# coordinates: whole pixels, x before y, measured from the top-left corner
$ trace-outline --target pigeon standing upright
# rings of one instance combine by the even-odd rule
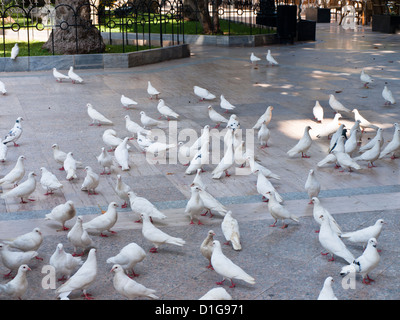
[[[6,144],[12,141],[15,147],[20,147],[18,146],[20,145],[15,142],[21,137],[23,130],[21,121],[23,121],[23,119],[22,117],[18,117],[15,122],[14,126],[13,127],[7,134],[1,143]]]
[[[385,101],[385,105],[391,105],[396,103],[396,102],[394,98],[391,90],[385,85],[383,90],[382,92],[382,96]]]
[[[379,157],[381,149],[381,141],[377,139],[373,147],[360,155],[354,158],[354,161],[361,161],[359,160],[367,161],[368,163],[368,168],[370,168],[375,167],[374,163]]]
[[[226,113],[231,110],[233,110],[237,107],[233,105],[224,97],[226,96],[222,95],[220,97],[221,102],[220,100],[220,107],[225,110],[225,114]]]
[[[322,224],[321,215],[328,219],[330,224],[331,229],[337,234],[340,235],[342,234],[342,231],[339,225],[334,218],[329,212],[321,203],[318,197],[313,197],[311,200],[314,205],[313,210],[313,214],[314,220],[318,223],[319,227]],[[315,232],[319,232],[319,229],[318,231]]]
[[[297,143],[295,146],[290,149],[287,153],[289,157],[293,157],[298,154],[301,153],[301,157],[304,158],[311,158],[306,153],[310,148],[312,144],[312,139],[309,133],[310,129],[311,131],[311,126],[306,126],[302,137]]]
[[[254,64],[254,62],[256,67],[258,65],[258,61],[259,61],[262,59],[258,57],[252,52],[250,56],[250,60],[251,64]]]
[[[1,95],[5,95],[7,92],[4,82],[0,81],[0,92],[3,94]]]
[[[56,274],[58,277],[58,281],[61,281],[69,279],[71,275],[77,268],[83,264],[83,260],[79,257],[74,257],[72,254],[65,252],[64,247],[62,243],[58,243],[56,249],[49,259],[49,264],[55,268]]]
[[[113,163],[113,159],[112,157],[104,147],[102,147],[101,150],[101,152],[99,156],[97,156],[98,163],[103,167],[103,172],[100,173],[100,175],[105,175],[105,174],[109,175],[111,174],[111,170]]]
[[[96,216],[92,219],[82,224],[82,227],[89,232],[93,232],[100,233],[100,237],[108,237],[102,232],[107,231],[111,233],[117,233],[111,229],[116,223],[118,218],[118,214],[117,210],[118,204],[115,202],[110,202],[106,212]]]
[[[213,244],[214,238],[212,238],[216,235],[214,231],[213,230],[209,230],[206,237],[201,244],[200,249],[201,252],[204,257],[209,261],[209,266],[208,264],[207,268],[212,269],[211,260],[212,253],[213,249]]]
[[[395,159],[396,158],[395,153],[400,150],[400,126],[398,123],[394,123],[394,131],[393,136],[391,140],[383,149],[380,153],[379,158],[380,159],[386,156],[387,155],[391,154],[391,159]]]
[[[74,179],[77,179],[77,173],[76,175],[77,167],[77,161],[74,159],[73,154],[72,152],[68,152],[65,160],[63,166],[64,169],[67,174],[66,178],[69,182],[70,181]]]
[[[28,288],[28,282],[26,278],[26,272],[31,270],[27,264],[23,264],[18,268],[18,272],[17,274],[12,280],[5,284],[0,284],[0,295],[4,294],[11,297],[15,297],[19,299],[20,300],[22,300],[22,297],[26,292]]]
[[[369,273],[376,268],[380,260],[380,256],[377,249],[377,240],[374,238],[369,238],[367,246],[362,255],[350,263],[350,265],[346,266],[341,269],[340,274],[343,276],[349,273],[349,272],[353,272],[360,273],[363,279],[362,283],[369,285],[374,280],[369,277]]]
[[[131,191],[131,188],[126,184],[122,181],[122,176],[119,174],[118,173],[116,184],[114,189],[119,198],[123,200],[124,202],[121,206],[121,208],[126,208],[127,206],[127,201],[129,201],[129,199],[128,192]]]
[[[158,95],[161,93],[154,87],[153,86],[150,81],[148,81],[147,92],[152,100],[153,96],[155,96],[157,100],[158,99]]]
[[[179,114],[174,111],[168,106],[166,105],[164,100],[162,99],[160,99],[158,105],[157,104],[157,109],[161,115],[161,116],[159,119],[163,116],[167,118],[168,122],[170,119],[170,117],[177,119],[179,119]]]
[[[8,184],[12,184],[15,186],[19,185],[18,184],[20,180],[21,181],[25,174],[25,169],[24,160],[26,159],[25,156],[21,155],[18,158],[16,163],[14,167],[5,175],[0,180],[0,185]]]
[[[228,123],[228,119],[223,116],[216,111],[215,110],[210,104],[208,107],[208,113],[209,117],[213,122],[217,123],[215,127],[213,128],[220,128],[218,127],[222,124],[220,123]]]
[[[77,82],[82,83],[83,81],[83,80],[79,75],[74,72],[74,70],[73,66],[70,66],[70,68],[68,72],[68,76],[72,81],[73,85],[74,84]]]
[[[360,124],[359,124],[362,129],[362,131],[363,133],[366,128],[372,128],[370,129],[378,130],[379,127],[373,124],[362,116],[359,111],[358,109],[354,108],[352,111],[354,114],[355,121],[360,120]]]
[[[54,193],[53,191],[58,190],[63,188],[63,185],[53,173],[48,170],[44,167],[41,167],[40,170],[41,170],[41,174],[40,183],[42,186],[46,191],[47,192],[43,195],[50,195]]]
[[[190,224],[194,224],[194,219],[198,219],[198,224],[200,225],[202,224],[199,218],[200,215],[203,211],[205,209],[204,204],[200,196],[200,191],[201,189],[197,186],[192,186],[191,189],[191,196],[187,203],[184,213],[190,216]]]
[[[268,142],[270,138],[270,131],[266,123],[267,122],[263,122],[257,136],[261,147],[259,148],[264,148],[268,147]]]
[[[321,187],[321,185],[317,178],[316,178],[314,169],[310,169],[308,174],[307,179],[305,183],[305,189],[308,195],[310,200],[309,204],[313,204],[312,199],[314,197],[318,197]]]
[[[78,248],[82,248],[82,252],[79,255],[83,255],[85,250],[86,249],[94,246],[94,242],[93,241],[90,237],[87,232],[83,227],[82,224],[83,224],[83,220],[82,216],[78,216],[76,220],[74,225],[68,233],[66,238],[70,241],[74,248],[74,252],[73,255],[76,256],[78,255],[77,252]]]
[[[254,129],[258,129],[261,127],[262,123],[266,123],[266,125],[270,125],[269,124],[272,118],[272,110],[275,108],[272,106],[268,106],[266,110],[259,118],[256,123],[252,128]]]
[[[225,243],[227,244],[231,243],[232,246],[234,250],[238,251],[242,249],[240,238],[240,234],[239,225],[238,221],[232,215],[232,211],[228,211],[225,216],[221,224],[221,228],[224,236],[227,242]]]
[[[98,186],[100,181],[99,179],[99,175],[96,173],[94,171],[91,167],[92,166],[87,166],[85,167],[86,175],[83,182],[81,186],[81,190],[83,191],[87,191],[89,196],[90,195],[97,195],[96,189]]]
[[[11,52],[11,57],[9,57],[13,60],[15,60],[16,59],[18,55],[20,50],[19,47],[18,43],[15,43],[15,44],[12,49]]]
[[[36,181],[35,176],[37,175],[33,172],[30,172],[27,179],[19,185],[3,194],[1,196],[2,199],[6,199],[12,197],[17,198],[21,198],[21,202],[19,203],[28,203],[23,199],[26,198],[30,201],[36,201],[33,199],[27,198],[35,191],[36,187]]]
[[[364,69],[362,69],[360,75],[360,79],[362,83],[363,83],[365,88],[369,88],[368,85],[370,83],[374,81],[371,76],[364,71]]]
[[[121,143],[117,146],[114,152],[114,155],[117,162],[121,168],[121,170],[126,171],[130,169],[129,158],[128,147],[127,145],[129,137],[125,137]]]
[[[92,248],[89,252],[87,259],[81,266],[66,282],[56,289],[56,293],[58,294],[60,299],[66,298],[70,295],[72,291],[77,290],[82,290],[85,299],[91,300],[92,299],[87,292],[88,287],[93,283],[97,275],[97,264],[96,249]]]
[[[315,120],[319,123],[321,123],[323,121],[324,113],[323,107],[320,104],[318,100],[317,100],[313,108],[313,115]]]
[[[338,300],[334,293],[332,288],[333,278],[330,276],[325,279],[323,287],[320,292],[318,297],[317,300]]]
[[[270,195],[268,203],[268,209],[271,215],[274,219],[275,220],[273,224],[269,226],[271,227],[275,227],[278,220],[282,220],[282,224],[281,228],[283,229],[288,227],[288,225],[284,223],[286,219],[290,219],[296,222],[300,222],[299,221],[298,217],[293,214],[280,204],[278,200],[276,199],[274,191],[269,191],[266,193],[270,194]]]
[[[276,61],[276,60],[272,55],[270,50],[267,51],[266,59],[271,66],[276,65],[280,64]]]

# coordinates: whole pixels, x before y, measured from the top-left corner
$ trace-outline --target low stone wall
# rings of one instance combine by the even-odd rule
[[[0,57],[0,72],[29,71],[51,70],[54,67],[61,70],[69,69],[70,66],[74,66],[74,69],[91,69],[124,68],[129,68],[142,65],[151,64],[173,59],[185,58],[190,56],[190,48],[188,44],[182,44],[159,48],[127,53],[90,54],[78,55],[65,55],[43,56],[19,57],[13,61],[8,57]]]

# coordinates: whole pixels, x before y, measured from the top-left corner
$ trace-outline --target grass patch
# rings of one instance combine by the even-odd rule
[[[46,49],[42,49],[42,47],[45,42],[35,41],[31,41],[29,47],[29,52],[28,49],[28,42],[18,42],[19,47],[20,51],[18,56],[48,56],[53,54]],[[106,45],[106,49],[104,53],[124,53],[150,49],[155,47],[144,46],[128,45],[122,46],[124,45]],[[16,42],[7,42],[5,45],[5,56],[3,50],[4,48],[3,43],[0,42],[0,57],[10,57],[12,48]]]

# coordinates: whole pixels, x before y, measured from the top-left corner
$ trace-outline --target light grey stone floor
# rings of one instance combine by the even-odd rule
[[[153,202],[167,215],[169,219],[153,222],[163,230],[186,240],[185,247],[162,246],[157,254],[148,254],[135,270],[140,275],[137,281],[156,290],[160,299],[179,300],[196,300],[217,284],[221,277],[206,267],[207,261],[200,255],[199,246],[210,228],[216,232],[216,239],[224,241],[220,226],[221,216],[202,217],[203,226],[191,225],[183,210],[190,195],[189,186],[195,176],[183,174],[187,168],[180,164],[149,164],[134,140],[130,154],[131,169],[125,173],[115,167],[111,176],[102,176],[96,197],[79,190],[86,173],[79,169],[77,180],[69,182],[52,157],[51,144],[58,143],[63,151],[73,151],[75,157],[100,172],[96,158],[103,144],[101,137],[105,129],[112,128],[122,137],[129,135],[125,128],[124,116],[128,114],[138,122],[140,109],[157,118],[157,101],[149,99],[146,90],[148,80],[161,91],[160,97],[182,116],[179,121],[164,122],[163,128],[172,141],[186,139],[184,128],[194,129],[198,134],[206,124],[213,126],[207,115],[207,105],[212,104],[219,112],[219,94],[223,95],[236,106],[235,113],[240,119],[242,129],[250,129],[269,104],[274,107],[269,148],[259,149],[256,143],[255,152],[261,163],[282,177],[272,182],[284,199],[284,206],[301,218],[299,224],[291,221],[286,229],[268,227],[274,221],[256,191],[256,175],[234,175],[213,181],[210,174],[215,164],[206,165],[202,177],[209,191],[232,211],[240,226],[243,250],[235,253],[230,246],[223,246],[224,253],[256,279],[255,286],[239,281],[234,289],[224,286],[234,299],[253,300],[307,300],[316,299],[326,277],[331,275],[335,281],[333,287],[338,299],[400,299],[398,280],[399,239],[399,160],[387,158],[375,162],[376,167],[369,169],[366,162],[358,172],[340,172],[332,166],[316,168],[316,164],[327,154],[329,142],[327,138],[317,139],[316,135],[322,126],[313,120],[312,109],[317,99],[324,106],[326,122],[334,117],[327,102],[331,92],[350,109],[358,108],[367,119],[384,129],[385,144],[392,138],[393,122],[399,122],[399,105],[385,106],[381,93],[385,83],[390,87],[395,97],[399,98],[400,62],[398,58],[400,43],[398,36],[371,32],[371,27],[360,27],[357,31],[345,30],[333,24],[317,24],[317,41],[255,48],[231,48],[191,46],[192,57],[129,69],[105,70],[81,70],[84,84],[57,83],[50,72],[2,73],[0,78],[6,85],[8,93],[0,98],[0,128],[4,136],[18,116],[22,116],[24,132],[18,148],[9,145],[7,161],[0,164],[0,177],[8,172],[20,154],[26,155],[26,171],[36,171],[40,179],[40,166],[53,171],[64,185],[63,191],[47,197],[39,184],[32,196],[36,201],[21,205],[18,199],[0,200],[0,239],[8,239],[40,227],[46,237],[39,252],[44,261],[33,261],[28,275],[29,287],[23,299],[56,299],[55,291],[42,289],[42,267],[47,264],[58,243],[62,242],[69,253],[73,249],[64,232],[56,232],[58,225],[43,218],[54,206],[72,199],[85,221],[97,215],[112,201],[122,203],[113,190],[118,172],[135,192]],[[339,258],[330,263],[322,256],[314,219],[303,187],[310,168],[315,169],[322,186],[321,201],[346,232],[373,224],[378,217],[388,221],[378,241],[382,251],[380,265],[369,275],[376,281],[366,286],[357,278],[356,289],[343,289],[339,272],[345,262]],[[92,235],[98,249],[98,276],[88,291],[97,299],[123,299],[112,287],[111,265],[105,263],[107,258],[117,253],[125,244],[134,241],[148,251],[152,245],[141,236],[141,224],[133,222],[138,218],[129,210],[119,208],[119,219],[114,229],[118,233],[106,238]],[[288,158],[286,153],[301,137],[305,124],[312,127],[313,144],[309,152],[310,158]],[[91,122],[86,112],[88,102],[114,122],[112,126],[88,126]],[[208,89],[218,97],[211,102],[199,102],[192,92],[194,84]],[[133,110],[124,110],[119,101],[121,93],[139,102]],[[376,81],[366,90],[358,78],[363,67]],[[272,67],[266,64],[265,57],[268,48],[281,65]],[[252,51],[264,60],[256,68],[250,64],[249,58]],[[340,120],[349,128],[355,122],[351,113]],[[368,129],[363,135],[363,144],[374,136],[374,132]],[[358,257],[363,248],[349,244],[349,249]],[[77,291],[69,298],[82,299]],[[1,273],[9,272],[1,264]],[[0,283],[6,283],[9,279],[0,279]],[[11,187],[3,186],[3,193]],[[220,150],[218,144],[212,150]]]

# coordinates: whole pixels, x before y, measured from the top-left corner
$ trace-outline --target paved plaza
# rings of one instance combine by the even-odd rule
[[[236,279],[236,288],[229,288],[229,280],[223,286],[234,300],[312,300],[317,298],[326,277],[333,276],[333,289],[339,300],[400,299],[399,276],[400,185],[399,159],[384,158],[375,162],[376,168],[367,168],[367,162],[360,161],[361,171],[341,172],[333,164],[318,168],[316,164],[328,154],[329,139],[316,137],[319,131],[334,115],[328,104],[329,94],[333,94],[349,109],[357,108],[365,118],[382,128],[386,146],[393,136],[393,124],[400,121],[399,105],[385,106],[381,94],[385,83],[400,101],[400,37],[395,34],[372,33],[371,27],[358,27],[357,31],[344,29],[332,23],[317,25],[317,41],[255,48],[235,47],[191,46],[192,57],[128,69],[77,70],[85,82],[81,84],[55,81],[51,72],[1,73],[0,78],[6,85],[8,94],[0,97],[0,130],[4,136],[13,125],[17,117],[22,116],[23,135],[19,141],[20,147],[9,145],[7,160],[0,164],[0,177],[14,166],[18,156],[25,155],[25,170],[37,173],[37,187],[31,197],[37,201],[22,204],[16,199],[0,200],[0,239],[8,239],[27,232],[38,226],[43,231],[44,241],[38,252],[43,261],[33,259],[28,277],[29,287],[23,298],[27,300],[56,300],[55,290],[42,288],[42,267],[47,264],[58,243],[63,243],[66,252],[73,252],[65,231],[57,232],[58,224],[43,218],[53,207],[68,200],[74,200],[77,211],[87,221],[93,218],[112,201],[123,202],[114,191],[117,173],[139,195],[151,200],[168,218],[164,220],[153,220],[155,225],[170,234],[185,239],[184,247],[162,245],[156,255],[148,251],[153,245],[141,236],[142,223],[134,223],[139,218],[128,208],[118,208],[118,221],[109,237],[92,236],[97,248],[98,273],[96,280],[87,290],[97,300],[116,300],[125,299],[113,289],[111,267],[106,261],[128,243],[135,242],[147,252],[146,258],[136,266],[137,282],[156,290],[161,300],[197,300],[223,279],[216,272],[206,268],[208,262],[200,253],[200,245],[210,229],[216,231],[215,239],[225,242],[221,229],[222,216],[218,215],[201,217],[202,225],[190,225],[188,217],[184,213],[194,175],[185,175],[186,167],[181,163],[150,164],[133,139],[130,154],[131,170],[122,172],[117,166],[110,175],[102,175],[96,196],[80,190],[86,172],[78,169],[78,179],[69,182],[53,158],[51,146],[56,142],[65,152],[72,151],[75,158],[90,166],[99,174],[102,170],[96,159],[104,145],[102,139],[103,131],[112,127],[120,137],[130,136],[125,127],[125,114],[140,123],[139,111],[143,110],[152,117],[158,118],[157,101],[148,97],[146,90],[148,80],[161,91],[160,97],[181,116],[180,121],[164,121],[163,129],[174,143],[187,138],[179,133],[192,128],[199,134],[205,125],[215,126],[208,117],[207,106],[211,104],[220,113],[219,97],[222,93],[236,108],[234,112],[240,120],[244,140],[251,143],[251,137],[246,135],[269,105],[273,106],[269,147],[261,150],[257,144],[257,131],[253,135],[256,155],[260,162],[282,178],[271,181],[284,200],[284,206],[299,218],[299,222],[289,221],[286,229],[268,227],[274,221],[256,188],[257,175],[235,175],[234,167],[230,169],[231,176],[215,180],[210,177],[215,164],[205,164],[202,178],[209,192],[231,210],[240,227],[242,251],[234,251],[231,246],[223,245],[223,253],[257,280],[254,286]],[[312,216],[313,208],[304,189],[308,171],[313,168],[322,186],[320,201],[335,218],[344,231],[353,231],[373,224],[382,217],[386,222],[378,241],[381,257],[379,265],[369,276],[376,281],[366,286],[358,275],[354,289],[343,289],[339,272],[346,262],[338,257],[332,262],[328,261],[318,240],[317,225]],[[305,125],[310,125],[313,142],[308,154],[311,158],[288,157],[286,153],[301,138]],[[47,197],[39,183],[41,166],[57,174],[64,188]],[[87,102],[114,122],[112,126],[89,126],[91,121],[87,114]],[[200,102],[193,92],[194,85],[208,89],[218,97],[214,100]],[[321,124],[314,121],[311,111],[317,99],[325,109],[325,120]],[[119,101],[122,94],[137,101],[138,105],[129,110],[123,109]],[[359,78],[362,67],[376,80],[365,89]],[[264,57],[269,48],[280,66],[268,66]],[[344,114],[340,122],[350,129],[354,122],[353,114]],[[356,258],[362,254],[362,247],[344,241]],[[256,67],[249,62],[251,51],[263,59]],[[368,128],[363,135],[363,144],[376,134]],[[83,299],[77,290],[70,295],[70,299]],[[8,273],[7,269],[0,263],[0,273]],[[75,223],[75,219],[67,222],[69,228]],[[10,280],[0,277],[2,285]],[[11,186],[2,186],[3,193]]]

